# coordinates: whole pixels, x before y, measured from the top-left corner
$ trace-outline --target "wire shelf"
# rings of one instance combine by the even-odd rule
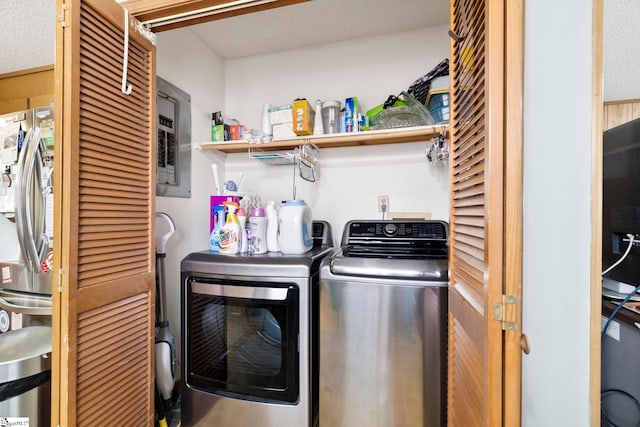
[[[312,182],[318,181],[319,173],[318,157],[319,149],[314,143],[305,143],[295,148],[294,151],[267,151],[258,147],[250,147],[248,150],[250,157],[265,164],[272,165],[293,165],[298,167],[300,177],[307,181]]]
[[[271,165],[290,165],[295,163],[296,158],[295,151],[264,151],[263,149],[250,147],[248,151],[250,157],[263,163]]]

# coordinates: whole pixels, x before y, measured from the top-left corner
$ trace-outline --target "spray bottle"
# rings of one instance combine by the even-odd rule
[[[209,248],[211,252],[220,252],[220,238],[219,240],[220,230],[222,225],[225,221],[224,212],[224,205],[216,205],[213,207],[214,211],[213,215],[214,219],[214,227],[210,235],[209,244]]]
[[[220,229],[219,240],[220,238],[220,253],[231,254],[237,254],[239,251],[241,242],[240,233],[240,225],[237,217],[235,213],[239,206],[236,202],[227,201],[223,203],[227,212],[225,224]]]

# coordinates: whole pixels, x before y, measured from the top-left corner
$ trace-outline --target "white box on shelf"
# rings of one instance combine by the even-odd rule
[[[289,139],[294,138],[297,136],[294,132],[292,127],[292,123],[285,123],[273,125],[272,135],[274,139]]]

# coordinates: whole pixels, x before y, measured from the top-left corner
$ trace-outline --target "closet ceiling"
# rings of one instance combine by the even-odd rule
[[[338,41],[372,36],[448,23],[448,0],[313,0],[295,5],[198,25],[175,31],[193,31],[200,37],[220,56],[227,59]],[[54,62],[55,0],[1,0],[0,5],[0,74],[51,64]],[[640,69],[640,52],[636,45],[640,37],[640,0],[604,0],[605,12],[604,17],[604,100],[629,99],[640,99],[640,87],[637,76]],[[371,53],[384,58],[384,51],[371,43]]]
[[[314,0],[294,5],[195,26],[191,27],[215,52],[226,59],[328,43],[447,24],[449,19],[449,2],[445,0]],[[372,55],[379,55],[384,59],[384,50],[372,43],[370,50]]]
[[[220,56],[226,59],[351,39],[385,34],[437,25],[447,25],[449,17],[448,12],[448,0],[313,0],[307,2],[193,26],[176,31],[193,31],[200,37]],[[55,0],[0,0],[0,50],[2,57],[0,64],[0,74],[54,63],[55,13]],[[372,45],[371,53],[385,55]]]

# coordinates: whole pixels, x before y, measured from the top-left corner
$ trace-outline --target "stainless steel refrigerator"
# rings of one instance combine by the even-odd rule
[[[30,426],[50,425],[50,373],[52,293],[53,227],[53,108],[40,108],[16,112],[0,116],[0,257],[0,271],[2,282],[0,289],[0,413],[4,417],[22,419],[27,418]]]

